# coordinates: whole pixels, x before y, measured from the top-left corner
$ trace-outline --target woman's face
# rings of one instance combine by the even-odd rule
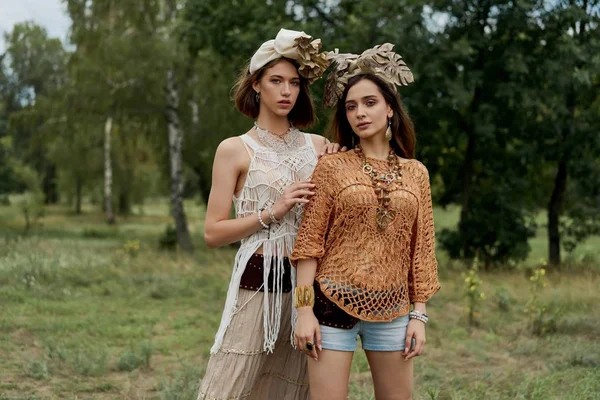
[[[386,102],[376,84],[367,79],[361,79],[349,89],[345,102],[346,115],[349,123],[354,133],[362,139],[371,139],[376,138],[380,134],[383,138],[388,125],[388,119],[393,116],[393,112],[390,106]]]
[[[260,106],[262,110],[265,107],[274,114],[278,116],[287,116],[294,107],[300,92],[301,81],[296,68],[290,61],[282,60],[266,70],[265,70],[260,80],[255,82],[253,85],[254,90],[260,94]]]

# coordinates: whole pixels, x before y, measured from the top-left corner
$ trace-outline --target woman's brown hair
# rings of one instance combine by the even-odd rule
[[[366,79],[374,83],[378,88],[387,103],[393,111],[393,115],[391,119],[391,127],[393,138],[390,142],[392,148],[397,155],[404,158],[410,159],[414,158],[416,141],[414,127],[413,123],[405,110],[403,105],[398,95],[386,82],[376,75],[372,74],[361,74],[350,79],[343,93],[342,97],[338,100],[336,112],[333,117],[329,131],[330,136],[336,138],[337,143],[350,149],[354,147],[359,142],[359,138],[353,131],[347,119],[345,103],[349,89],[361,80]]]
[[[233,88],[233,100],[238,111],[253,119],[257,119],[260,109],[260,105],[256,98],[256,93],[252,87],[253,83],[260,80],[263,76],[265,71],[280,62],[284,60],[293,64],[298,69],[298,65],[295,61],[285,58],[280,58],[270,62],[252,74],[249,73],[249,62],[243,69]],[[288,115],[288,119],[294,126],[303,128],[313,125],[315,121],[315,114],[314,107],[309,88],[308,80],[299,74],[300,82],[300,90],[298,97],[294,106]]]

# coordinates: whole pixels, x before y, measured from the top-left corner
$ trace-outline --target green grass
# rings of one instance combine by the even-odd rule
[[[25,239],[17,234],[23,223],[13,207],[0,207],[0,399],[193,399],[219,322],[235,249],[206,250],[202,240],[203,208],[189,201],[186,205],[197,253],[193,256],[158,250],[158,240],[170,220],[166,201],[151,203],[114,227],[105,226],[102,215],[88,204],[79,217],[63,207],[49,207],[40,227]],[[532,336],[524,309],[529,295],[529,282],[525,267],[511,272],[482,273],[482,289],[487,295],[479,313],[479,326],[468,329],[461,271],[440,253],[440,272],[443,289],[430,301],[427,350],[425,356],[417,360],[415,370],[415,399],[600,399],[600,312],[597,306],[600,270],[594,266],[547,274],[549,285],[542,294],[543,301],[561,309],[554,332],[544,337]],[[349,399],[374,399],[367,361],[360,350],[354,357]],[[457,223],[457,210],[436,210],[437,229]],[[581,249],[580,258],[598,259],[599,238],[590,238]],[[544,237],[535,237],[531,245],[536,253],[526,263],[537,264]]]

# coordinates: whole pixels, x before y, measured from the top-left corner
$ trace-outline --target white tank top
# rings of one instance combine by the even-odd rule
[[[279,333],[282,303],[282,288],[284,272],[284,256],[292,252],[304,209],[303,204],[297,204],[276,224],[270,224],[269,229],[262,229],[243,239],[237,253],[221,323],[211,353],[217,353],[221,345],[226,331],[234,314],[240,311],[235,308],[241,277],[249,259],[261,246],[264,257],[264,285],[263,289],[264,301],[264,351],[272,352]],[[251,159],[246,180],[243,187],[233,198],[237,219],[255,214],[269,202],[274,203],[288,186],[298,181],[310,179],[318,160],[310,134],[301,133],[304,137],[304,145],[284,152],[279,152],[259,144],[246,133],[240,137],[247,149]],[[275,273],[275,286],[270,294],[268,274],[273,264]],[[291,268],[292,287],[295,286],[295,269]],[[292,324],[295,319],[295,311],[292,320]]]

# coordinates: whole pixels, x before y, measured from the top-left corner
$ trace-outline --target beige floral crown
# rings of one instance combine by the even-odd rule
[[[262,44],[255,54],[251,57],[249,72],[253,73],[272,61],[284,57],[297,61],[299,65],[298,72],[311,83],[320,78],[331,62],[328,58],[325,52],[319,53],[322,45],[320,39],[315,39],[303,32],[284,29],[281,29],[274,40],[270,40]]]
[[[337,49],[333,52],[328,52],[327,59],[335,63],[335,67],[328,75],[325,86],[324,93],[324,105],[327,107],[334,107],[342,96],[349,80],[353,77],[358,75],[371,73],[376,75],[383,79],[396,91],[396,86],[407,86],[414,81],[413,75],[401,56],[393,51],[394,44],[387,43],[373,47],[363,52],[360,56],[355,54],[340,54]]]

